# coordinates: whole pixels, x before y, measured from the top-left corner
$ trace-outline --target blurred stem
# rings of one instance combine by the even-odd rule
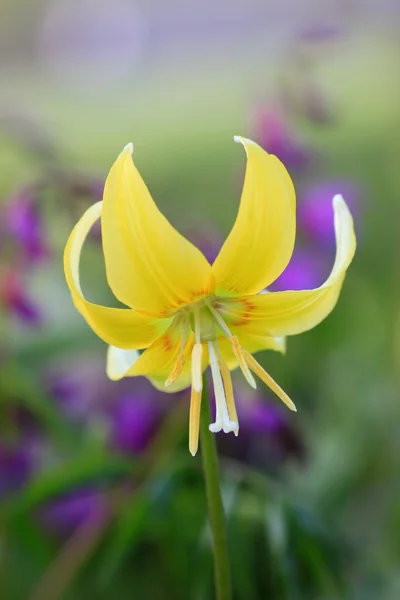
[[[226,525],[220,486],[220,480],[215,437],[209,430],[208,426],[211,421],[210,403],[208,391],[207,379],[204,376],[202,411],[200,428],[201,448],[206,490],[208,510],[213,542],[214,568],[216,595],[217,600],[231,600],[231,586]]]

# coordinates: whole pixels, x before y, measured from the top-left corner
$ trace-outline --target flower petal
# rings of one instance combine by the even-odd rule
[[[226,300],[220,311],[227,323],[236,324],[237,330],[248,333],[276,336],[293,335],[309,330],[321,322],[333,309],[337,301],[345,276],[346,271],[352,260],[356,247],[356,241],[352,217],[346,203],[340,195],[336,195],[333,200],[336,242],[337,246],[335,263],[330,275],[324,284],[318,288],[312,290],[279,292],[255,295],[239,299],[235,301]]]
[[[110,345],[107,352],[107,362],[106,371],[107,375],[111,380],[116,381],[122,379],[133,364],[139,358],[140,354],[138,350],[126,350]]]
[[[145,351],[141,355],[138,359],[127,372],[127,376],[135,376],[140,375],[158,377],[166,380],[174,366],[177,358],[180,352],[183,330],[180,319],[175,319],[168,329]],[[194,335],[191,331],[187,337],[184,349],[185,363],[182,370],[190,369],[190,352],[194,342]]]
[[[64,267],[66,278],[75,306],[96,334],[107,343],[118,347],[131,349],[148,347],[168,326],[171,321],[167,319],[163,320],[151,319],[130,309],[109,308],[89,302],[84,297],[81,289],[79,273],[79,267],[81,251],[86,238],[91,227],[101,215],[102,203],[98,202],[90,207],[84,214],[71,233],[64,251]]]
[[[257,293],[272,283],[282,272],[288,263],[292,254],[295,237],[295,192],[290,176],[281,162],[275,156],[270,155],[255,143],[244,138],[234,138],[244,145],[247,155],[247,167],[241,201],[235,224],[212,267],[216,282],[216,294],[234,296]]]
[[[117,298],[124,303],[141,312],[153,316],[167,316],[183,304],[192,302],[213,292],[214,288],[214,281],[210,265],[201,252],[173,228],[154,203],[147,188],[132,161],[132,145],[128,145],[119,156],[111,169],[105,184],[102,218],[102,231],[107,277],[110,286]]]
[[[186,340],[183,348],[184,362],[182,369],[178,378],[166,388],[165,383],[173,368],[180,352],[183,332],[182,325],[186,322],[176,318],[167,331],[156,340],[148,349],[143,352],[139,358],[126,373],[127,376],[137,376],[142,375],[148,377],[156,388],[169,393],[175,392],[186,388],[190,386],[192,380],[191,365],[191,354],[195,339],[192,331],[186,336]],[[208,361],[208,355],[205,345],[202,355],[202,367],[203,371],[207,367]]]

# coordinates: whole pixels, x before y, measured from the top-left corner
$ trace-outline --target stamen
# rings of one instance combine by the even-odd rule
[[[194,344],[192,352],[191,361],[192,386],[195,391],[201,393],[203,385],[202,382],[202,352],[203,348],[202,343],[199,342]]]
[[[230,339],[232,346],[233,351],[239,363],[240,368],[243,374],[250,386],[256,389],[256,383],[254,378],[250,371],[249,366],[246,361],[244,356],[245,350],[243,350],[241,346],[237,337],[233,335]]]
[[[246,361],[251,370],[283,401],[290,410],[297,412],[297,410],[294,404],[287,394],[284,391],[263,368],[250,353],[243,349],[243,354]]]
[[[232,338],[232,335],[229,329],[224,320],[218,311],[210,304],[211,305],[208,305],[210,311],[224,334],[230,339]]]
[[[209,430],[214,433],[221,431],[221,429],[226,433],[237,430],[238,426],[237,421],[231,421],[229,417],[228,409],[225,394],[222,378],[217,357],[212,342],[208,342],[209,355],[209,359],[214,387],[216,407],[216,419],[215,423],[209,425]]]
[[[245,360],[243,356],[243,352],[237,337],[232,335],[229,329],[224,320],[218,311],[210,304],[209,308],[211,312],[219,326],[222,331],[232,344],[232,348],[235,355],[239,363],[240,368],[243,374],[250,386],[256,389],[256,383],[254,378],[251,373]]]
[[[198,449],[199,433],[200,413],[202,393],[197,391],[192,386],[191,393],[190,413],[189,422],[189,450],[193,457],[196,454]]]

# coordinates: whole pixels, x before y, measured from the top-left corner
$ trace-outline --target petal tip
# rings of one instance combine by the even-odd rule
[[[340,194],[335,194],[332,201],[333,207],[334,209],[338,209],[341,207],[346,206],[346,204],[342,195]]]
[[[245,148],[247,144],[248,145],[252,144],[253,145],[257,145],[253,141],[249,139],[242,136],[236,135],[233,137],[234,141],[234,142],[242,144]]]
[[[122,152],[129,152],[130,156],[131,154],[132,156],[134,147],[132,142],[128,143],[128,145],[127,143]]]

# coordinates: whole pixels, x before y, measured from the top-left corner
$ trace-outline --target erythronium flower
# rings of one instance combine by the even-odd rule
[[[295,236],[295,195],[292,182],[283,164],[252,141],[242,138],[234,138],[245,146],[248,161],[240,208],[233,228],[212,266],[200,251],[177,232],[158,210],[131,159],[133,145],[128,144],[114,163],[106,181],[103,200],[90,207],[72,231],[65,250],[64,264],[66,277],[75,305],[95,332],[109,345],[107,371],[111,379],[141,375],[148,376],[156,387],[173,391],[191,386],[189,449],[193,455],[197,452],[202,388],[202,372],[210,365],[216,400],[216,422],[210,425],[210,431],[238,432],[239,425],[235,407],[230,370],[239,366],[249,384],[256,387],[252,371],[269,386],[291,410],[296,410],[292,401],[251,354],[262,349],[285,350],[284,336],[300,333],[314,327],[328,315],[335,305],[348,267],[353,257],[356,245],[352,217],[342,197],[338,195],[333,199],[337,252],[332,272],[324,284],[314,290],[262,293],[284,270],[291,257]],[[79,276],[79,264],[82,247],[90,228],[101,217],[103,248],[108,282],[116,298],[131,308],[110,308],[91,303],[83,296]]]

